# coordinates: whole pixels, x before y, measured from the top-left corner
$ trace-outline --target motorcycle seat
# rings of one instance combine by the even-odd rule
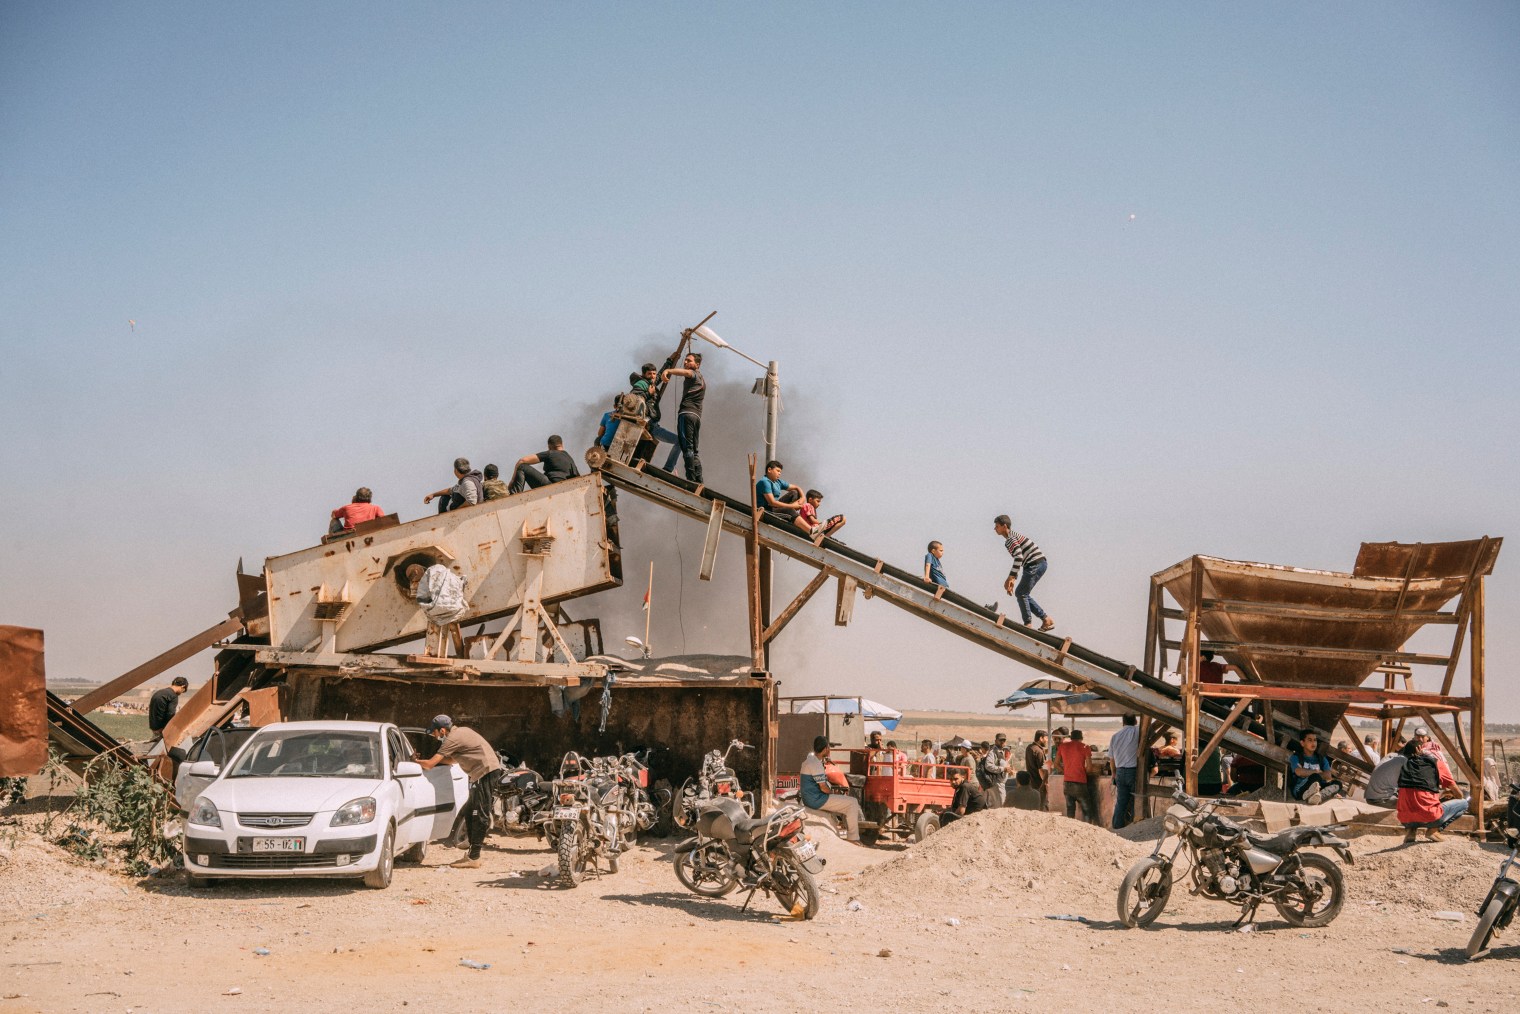
[[[1252,847],[1277,855],[1287,855],[1301,847],[1305,840],[1316,838],[1323,829],[1315,827],[1299,827],[1289,829],[1274,835],[1260,835],[1247,830],[1246,837]]]
[[[737,842],[748,843],[752,841],[755,834],[766,826],[768,822],[765,818],[746,818],[737,819],[734,823]]]

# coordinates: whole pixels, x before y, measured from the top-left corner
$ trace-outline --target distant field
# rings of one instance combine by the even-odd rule
[[[147,716],[141,713],[125,714],[113,714],[102,712],[94,712],[88,716],[91,721],[115,739],[124,741],[147,740],[150,735]]]

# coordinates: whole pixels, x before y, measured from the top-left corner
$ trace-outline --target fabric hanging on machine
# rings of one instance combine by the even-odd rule
[[[616,678],[614,673],[609,672],[605,678],[602,690],[600,712],[599,733],[605,733],[608,718],[610,714],[611,704],[611,691]]]

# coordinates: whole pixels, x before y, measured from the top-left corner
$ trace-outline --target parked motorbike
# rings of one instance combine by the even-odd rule
[[[741,791],[737,775],[728,764],[728,756],[736,749],[752,751],[753,747],[735,739],[724,752],[712,750],[705,755],[702,767],[698,775],[685,781],[672,802],[672,818],[675,824],[684,829],[692,828],[703,807],[718,798],[732,798],[741,803],[747,816],[752,816],[754,811],[753,794]]]
[[[599,876],[599,863],[605,859],[610,873],[618,872],[618,856],[625,846],[625,828],[634,820],[624,782],[619,778],[614,758],[585,759],[572,752],[562,760],[559,777],[552,782],[550,793],[551,805],[540,818],[545,836],[557,853],[560,886],[576,887],[588,872]]]
[[[504,753],[497,752],[503,766],[498,773],[491,811],[491,822],[487,833],[528,834],[543,835],[543,814],[549,804],[549,784],[539,773],[516,761]],[[460,812],[447,843],[462,848],[468,845],[468,833],[466,815]]]
[[[749,890],[743,908],[747,908],[757,890],[776,897],[782,908],[798,918],[809,920],[817,914],[821,897],[815,877],[826,864],[805,832],[802,808],[786,804],[762,819],[749,816],[742,803],[732,796],[721,796],[704,806],[694,822],[695,834],[675,847],[675,872],[682,885],[700,896],[720,898],[743,886]]]
[[[1270,900],[1285,920],[1296,927],[1320,927],[1331,923],[1344,905],[1344,879],[1337,863],[1320,853],[1299,851],[1318,846],[1335,850],[1348,864],[1354,861],[1347,842],[1331,832],[1339,828],[1296,827],[1272,836],[1257,834],[1215,813],[1216,808],[1240,805],[1228,800],[1199,801],[1178,788],[1164,820],[1165,833],[1151,854],[1137,862],[1126,874],[1118,890],[1118,916],[1124,927],[1148,926],[1163,911],[1171,894],[1178,854],[1186,853],[1193,894],[1238,905],[1242,910],[1236,926],[1254,920],[1258,905]],[[1169,855],[1164,853],[1168,837],[1175,835],[1178,841]]]
[[[1478,923],[1466,947],[1466,956],[1470,961],[1485,952],[1493,935],[1509,927],[1520,904],[1520,884],[1509,875],[1520,853],[1520,783],[1514,783],[1509,788],[1509,804],[1510,826],[1503,831],[1510,849],[1489,892],[1477,909]]]

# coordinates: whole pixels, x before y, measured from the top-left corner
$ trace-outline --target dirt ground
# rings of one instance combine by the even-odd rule
[[[531,839],[492,838],[481,870],[449,870],[457,851],[435,847],[422,867],[398,866],[391,889],[372,892],[354,882],[314,880],[231,884],[193,893],[178,873],[137,882],[78,861],[14,827],[0,829],[0,1014],[28,1011],[494,1011],[529,1006],[536,1011],[1058,1010],[1281,1011],[1288,1009],[1378,1011],[1446,1006],[1473,1012],[1520,1010],[1520,935],[1512,931],[1487,958],[1468,965],[1461,957],[1477,904],[1501,861],[1499,849],[1456,840],[1404,847],[1398,837],[1359,838],[1344,913],[1326,929],[1296,930],[1268,912],[1253,933],[1231,932],[1234,909],[1177,894],[1153,930],[1124,930],[1115,923],[1115,891],[1126,867],[1151,846],[1057,816],[1003,810],[968,818],[916,846],[863,849],[813,831],[827,859],[822,913],[812,922],[795,922],[762,896],[745,912],[738,899],[706,900],[683,891],[673,874],[665,841],[638,850],[619,871],[570,890],[551,887],[539,872],[552,858]]]

